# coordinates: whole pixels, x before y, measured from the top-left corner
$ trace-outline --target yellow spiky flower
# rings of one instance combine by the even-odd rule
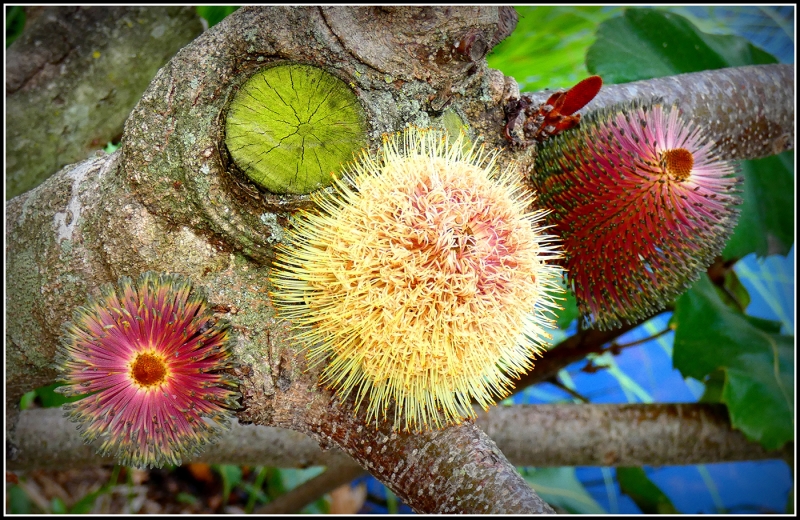
[[[411,128],[402,133],[384,137],[382,149],[375,158],[365,151],[334,184],[334,191],[313,194],[318,210],[299,214],[276,258],[271,278],[274,288],[272,295],[279,316],[292,322],[313,363],[327,361],[320,380],[344,399],[355,391],[356,410],[366,401],[368,422],[393,418],[393,427],[414,430],[443,427],[473,416],[472,400],[486,408],[512,390],[511,380],[530,370],[545,338],[555,304],[551,294],[560,290],[560,268],[547,262],[559,257],[552,236],[543,234],[543,211],[529,211],[534,196],[521,182],[521,176],[513,164],[499,174],[495,153],[476,146],[466,150],[462,138],[450,144],[444,132]]]

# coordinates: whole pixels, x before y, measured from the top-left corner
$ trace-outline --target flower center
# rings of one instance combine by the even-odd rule
[[[690,175],[695,161],[691,152],[682,148],[663,151],[661,158],[662,165],[668,174],[672,176],[679,181],[686,180]]]
[[[163,357],[152,353],[140,353],[136,358],[131,367],[131,376],[138,385],[144,387],[150,387],[164,382],[167,373],[167,369],[165,361]]]

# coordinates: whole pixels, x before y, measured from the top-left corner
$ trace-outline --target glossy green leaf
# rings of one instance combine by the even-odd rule
[[[732,424],[749,438],[759,441],[766,449],[779,449],[784,443],[793,439],[794,337],[779,334],[780,323],[750,317],[734,311],[724,304],[707,277],[703,276],[693,287],[678,300],[673,318],[676,328],[674,341],[673,364],[686,377],[690,376],[700,380],[720,368],[726,374],[721,399],[728,407]]]
[[[743,200],[737,225],[723,253],[724,259],[741,258],[752,252],[761,257],[773,254],[787,255],[794,241],[795,228],[794,205],[794,163],[792,150],[781,154],[756,160],[742,161],[740,165],[741,174],[744,178],[741,196]]]
[[[642,468],[634,467],[618,467],[616,471],[617,478],[621,491],[632,499],[644,514],[677,514],[679,513],[667,496],[647,476]]]
[[[606,512],[588,493],[576,477],[574,467],[561,467],[559,468],[542,468],[530,470],[523,475],[524,479],[530,484],[541,498],[553,507],[561,509],[573,514],[605,514]]]
[[[587,51],[586,65],[589,73],[601,75],[606,83],[622,83],[683,73],[755,64],[778,63],[775,58],[739,36],[706,34],[700,31],[684,17],[672,13],[643,8],[628,8],[622,16],[607,20],[598,27],[596,40]]]
[[[622,12],[620,7],[584,6],[520,6],[515,8],[519,16],[517,27],[511,35],[497,45],[487,58],[490,67],[500,70],[506,75],[515,78],[522,92],[548,89],[568,88],[589,75],[584,64],[586,49],[594,39],[594,31],[599,23]]]

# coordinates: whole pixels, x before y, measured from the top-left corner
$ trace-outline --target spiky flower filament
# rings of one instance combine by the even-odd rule
[[[529,370],[544,338],[554,304],[550,292],[559,290],[560,269],[547,262],[558,257],[552,238],[542,232],[543,211],[527,211],[533,195],[524,187],[513,164],[498,175],[495,154],[476,147],[464,152],[461,139],[450,145],[443,132],[411,128],[400,134],[385,137],[381,152],[376,158],[365,152],[335,184],[335,192],[314,195],[319,210],[296,217],[288,245],[280,250],[271,278],[274,284],[273,299],[280,316],[293,322],[312,362],[328,361],[320,379],[344,398],[355,391],[357,407],[366,402],[368,420],[391,419],[395,428],[420,429],[455,423],[473,415],[472,399],[485,408],[509,394],[512,379]]]
[[[231,367],[228,324],[215,319],[202,295],[193,290],[190,282],[181,276],[144,273],[135,284],[130,278],[121,277],[118,286],[107,285],[102,288],[100,296],[74,312],[73,321],[65,325],[65,334],[56,356],[57,367],[61,373],[59,380],[67,384],[58,390],[67,395],[89,395],[64,407],[72,422],[79,422],[85,441],[101,438],[100,454],[115,456],[122,465],[153,466],[181,463],[181,458],[193,456],[227,427],[238,393],[232,389],[237,382],[219,371]]]
[[[533,180],[540,192],[542,205],[553,210],[548,218],[564,238],[565,266],[581,312],[587,322],[606,328],[634,322],[662,309],[670,300],[684,291],[722,250],[736,223],[738,199],[735,195],[738,182],[731,164],[719,160],[715,155],[713,142],[706,139],[700,126],[685,121],[676,107],[665,107],[656,103],[612,107],[586,117],[578,129],[563,133],[540,149]]]

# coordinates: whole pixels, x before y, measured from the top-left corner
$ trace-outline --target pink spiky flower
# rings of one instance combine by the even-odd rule
[[[564,241],[565,257],[563,262],[585,323],[594,323],[602,329],[621,325],[621,321],[632,323],[664,308],[669,301],[687,289],[722,250],[736,223],[739,199],[734,194],[740,181],[732,165],[717,158],[714,145],[697,125],[685,121],[677,108],[654,103],[619,106],[597,112],[584,119],[578,129],[563,133],[540,148],[533,179],[543,205],[552,210],[549,217]]]
[[[101,294],[74,312],[72,323],[65,324],[65,335],[56,355],[56,365],[61,373],[60,381],[67,384],[58,390],[68,396],[90,394],[78,401],[64,405],[68,417],[79,424],[85,442],[103,439],[99,454],[115,456],[122,465],[161,467],[165,464],[180,464],[182,458],[194,455],[229,426],[230,408],[236,407],[235,379],[219,371],[232,366],[228,348],[229,324],[214,318],[203,296],[193,290],[190,282],[182,276],[147,272],[136,283],[123,276],[116,287],[110,284],[101,288]]]

